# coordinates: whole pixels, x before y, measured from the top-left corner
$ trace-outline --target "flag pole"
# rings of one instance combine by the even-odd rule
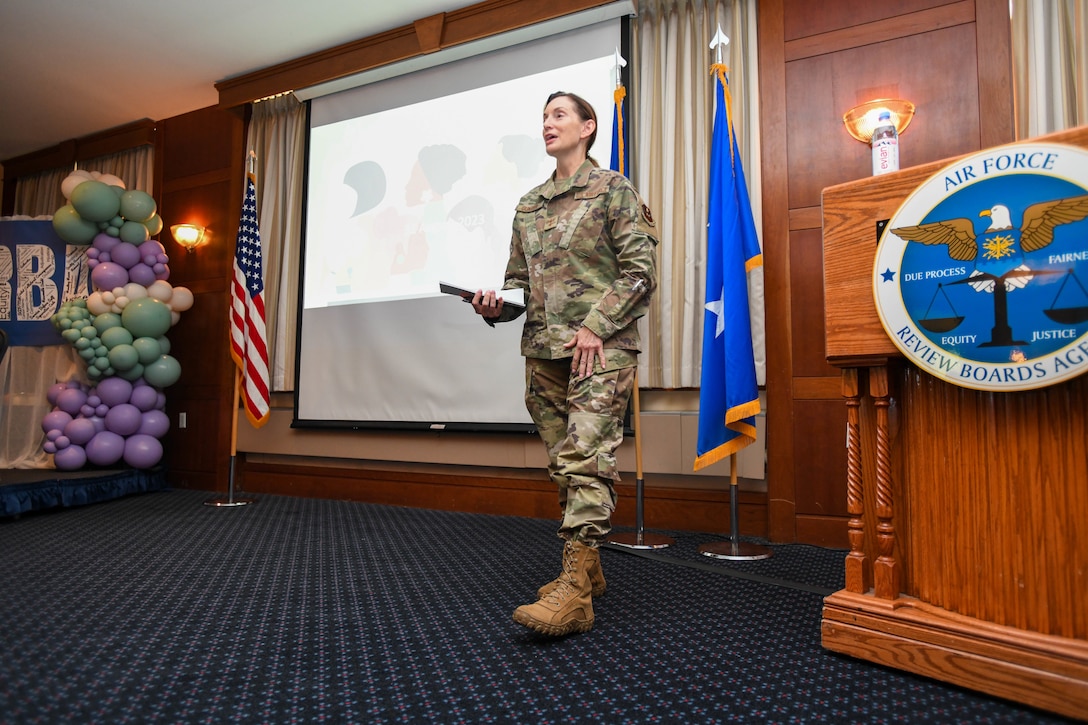
[[[228,494],[225,499],[220,497],[209,499],[204,502],[204,506],[223,507],[238,507],[248,505],[256,501],[251,498],[235,498],[234,493],[236,455],[237,451],[238,417],[238,411],[240,406],[242,370],[236,366],[232,399],[232,416],[230,453],[228,477]],[[256,156],[254,151],[250,149],[247,160],[250,173],[253,173]]]
[[[218,507],[235,507],[244,506],[255,502],[253,498],[234,498],[234,480],[237,444],[238,415],[240,391],[241,370],[236,370],[234,381],[234,389],[232,399],[232,421],[228,487],[228,494],[225,499],[220,497],[206,500],[203,505]]]
[[[730,540],[726,542],[718,542],[701,545],[699,550],[703,555],[715,558],[731,560],[757,560],[771,558],[772,552],[768,546],[739,541],[739,526],[738,503],[739,494],[737,468],[737,455],[734,451],[730,456]]]
[[[636,531],[632,533],[628,532],[614,534],[607,539],[607,543],[627,548],[640,549],[652,549],[665,548],[673,544],[674,540],[669,537],[658,534],[648,534],[644,532],[644,484],[642,463],[641,421],[637,368],[634,379],[633,402],[633,423],[635,438],[636,480]]]

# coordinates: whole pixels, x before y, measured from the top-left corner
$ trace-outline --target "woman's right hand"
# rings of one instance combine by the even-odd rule
[[[500,316],[503,302],[501,298],[497,296],[494,290],[489,290],[485,292],[482,290],[477,290],[471,301],[472,306],[477,313],[485,318],[492,319]]]

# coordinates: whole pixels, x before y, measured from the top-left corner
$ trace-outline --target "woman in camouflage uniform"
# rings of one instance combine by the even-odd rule
[[[549,475],[557,485],[563,515],[558,535],[565,542],[561,575],[538,590],[539,601],[516,608],[514,620],[539,632],[555,636],[590,630],[593,623],[592,599],[606,590],[597,550],[611,529],[610,519],[616,503],[614,485],[619,479],[614,455],[623,438],[622,423],[633,387],[640,341],[635,321],[645,313],[656,282],[656,232],[651,214],[626,176],[599,167],[588,154],[597,133],[596,114],[587,102],[572,93],[555,93],[548,99],[543,116],[543,137],[547,153],[557,161],[552,177],[523,196],[516,209],[504,288],[525,290],[526,312],[521,348],[526,360],[526,404],[549,454]],[[473,307],[489,324],[503,320],[501,296],[490,290],[475,293]]]

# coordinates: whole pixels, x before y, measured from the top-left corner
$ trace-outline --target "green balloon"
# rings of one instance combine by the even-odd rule
[[[108,358],[104,357],[96,357],[92,363],[92,366],[102,372],[107,372],[110,368],[110,364]]]
[[[78,354],[82,359],[89,362],[95,358],[95,352],[94,348],[88,347],[81,349],[79,349]]]
[[[145,368],[141,363],[136,363],[131,369],[119,372],[117,376],[129,381],[134,381],[143,376]]]
[[[143,222],[148,229],[149,235],[153,237],[161,232],[164,226],[163,220],[161,218],[158,214],[153,214],[149,219]]]
[[[123,193],[120,198],[120,213],[126,220],[138,222],[146,222],[155,214],[157,207],[153,198],[145,192],[140,190],[130,190]]]
[[[90,244],[99,231],[97,226],[94,222],[82,218],[70,203],[55,211],[52,221],[53,226],[59,238],[70,244],[84,246]]]
[[[106,347],[111,350],[120,345],[124,345],[131,346],[135,338],[130,331],[122,326],[116,326],[104,330],[99,338]]]
[[[111,328],[122,326],[122,320],[121,315],[111,312],[106,312],[96,316],[93,323],[100,336],[107,330]]]
[[[120,230],[119,235],[121,240],[128,243],[136,245],[141,244],[149,239],[149,229],[143,224],[136,221],[125,221]]]
[[[167,355],[163,355],[157,360],[145,366],[143,376],[148,383],[156,387],[165,388],[175,383],[179,379],[181,370],[180,365],[174,357]]]
[[[60,333],[64,339],[70,343],[74,343],[82,337],[82,336],[78,330],[71,329],[65,329]]]
[[[130,301],[122,311],[121,318],[123,326],[132,333],[133,337],[160,337],[168,331],[172,323],[170,307],[166,303],[151,297],[147,297]]]
[[[88,180],[81,183],[73,189],[70,200],[72,205],[82,218],[91,222],[100,222],[109,221],[118,214],[120,207],[120,199],[110,188],[107,184],[94,180]]]
[[[131,344],[120,344],[110,349],[108,356],[109,364],[117,371],[123,372],[130,370],[139,363],[137,351]]]
[[[141,337],[134,340],[132,345],[137,352],[140,363],[146,365],[152,362],[167,352],[161,349],[159,342],[155,339],[150,337]]]

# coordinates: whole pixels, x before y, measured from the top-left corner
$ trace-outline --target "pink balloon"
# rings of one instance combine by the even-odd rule
[[[57,469],[67,471],[76,470],[84,466],[87,461],[87,455],[84,448],[78,445],[71,445],[61,450],[57,450],[54,456],[54,462]]]
[[[126,402],[112,407],[105,416],[106,429],[122,436],[130,436],[139,430],[141,422],[141,412],[137,407]]]
[[[100,291],[109,291],[118,287],[122,287],[129,282],[129,274],[127,270],[120,265],[113,262],[99,262],[91,273],[91,281],[94,288]]]
[[[112,465],[121,459],[124,453],[125,441],[121,436],[108,430],[96,434],[86,446],[87,459],[96,465],[103,466]]]
[[[138,434],[132,436],[125,441],[123,455],[125,462],[133,467],[144,469],[153,467],[162,458],[163,450],[161,443],[155,438],[149,435]]]
[[[155,410],[150,410],[142,414],[142,421],[137,433],[152,436],[156,438],[161,438],[168,432],[170,425],[169,418],[163,411]]]

